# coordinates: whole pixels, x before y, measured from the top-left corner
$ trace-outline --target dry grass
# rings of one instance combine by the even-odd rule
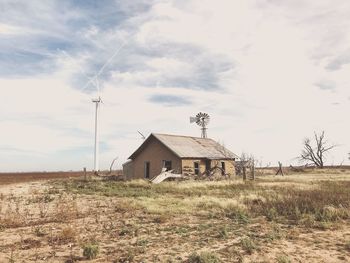
[[[187,182],[166,182],[155,186],[142,180],[129,182],[103,181],[98,178],[87,181],[78,179],[52,182],[48,185],[39,185],[25,193],[0,192],[0,258],[14,258],[15,262],[21,259],[28,261],[50,261],[71,262],[90,259],[100,262],[268,262],[312,262],[331,261],[335,258],[341,260],[350,260],[348,252],[350,236],[349,224],[350,214],[350,174],[321,174],[309,173],[282,177],[265,176],[259,178],[254,182],[243,182],[239,180],[212,182],[191,181]]]

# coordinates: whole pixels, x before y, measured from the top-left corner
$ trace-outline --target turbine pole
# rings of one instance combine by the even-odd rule
[[[92,102],[95,103],[95,136],[94,155],[94,172],[98,172],[99,170],[99,136],[98,121],[99,105],[101,101],[101,100],[100,96],[98,99],[93,99]]]

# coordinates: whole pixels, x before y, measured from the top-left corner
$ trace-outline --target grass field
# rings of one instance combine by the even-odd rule
[[[241,180],[164,182],[158,185],[153,185],[145,181],[120,182],[103,180],[96,178],[86,181],[80,178],[50,181],[30,182],[0,186],[0,256],[1,262],[75,262],[79,261],[100,262],[257,262],[350,262],[350,170],[326,170],[321,172],[314,172],[291,174],[283,177],[265,176],[258,177],[256,181],[243,183]]]

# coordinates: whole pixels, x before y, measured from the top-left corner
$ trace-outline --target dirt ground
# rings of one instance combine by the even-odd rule
[[[335,173],[326,175],[322,174],[292,175],[281,177],[265,176],[246,186],[240,180],[213,182],[169,182],[156,186],[143,182],[130,183],[108,182],[99,182],[99,178],[88,182],[70,180],[72,184],[66,184],[60,180],[27,182],[0,185],[0,262],[214,262],[350,262],[350,223],[348,219],[342,219],[330,222],[324,222],[316,227],[287,221],[269,220],[264,216],[258,215],[246,217],[245,213],[226,213],[241,206],[244,200],[252,197],[254,202],[260,194],[260,187],[268,191],[276,187],[306,189],[318,188],[320,182],[329,180],[343,182],[350,181],[350,173]],[[83,251],[93,250],[98,247],[97,258],[89,260],[88,252]],[[219,205],[223,210],[218,210]]]
[[[76,172],[33,172],[27,173],[29,172],[17,173],[0,173],[0,185],[15,183],[28,182],[42,180],[65,178],[78,177],[83,176],[83,172],[78,172],[74,171]]]

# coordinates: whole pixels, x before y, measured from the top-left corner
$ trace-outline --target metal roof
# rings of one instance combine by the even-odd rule
[[[128,159],[134,159],[137,154],[144,149],[151,138],[155,138],[159,141],[171,151],[180,158],[187,158],[226,159],[238,158],[238,156],[233,153],[217,142],[213,140],[208,138],[203,138],[186,136],[163,134],[156,134],[152,133],[145,141]]]

